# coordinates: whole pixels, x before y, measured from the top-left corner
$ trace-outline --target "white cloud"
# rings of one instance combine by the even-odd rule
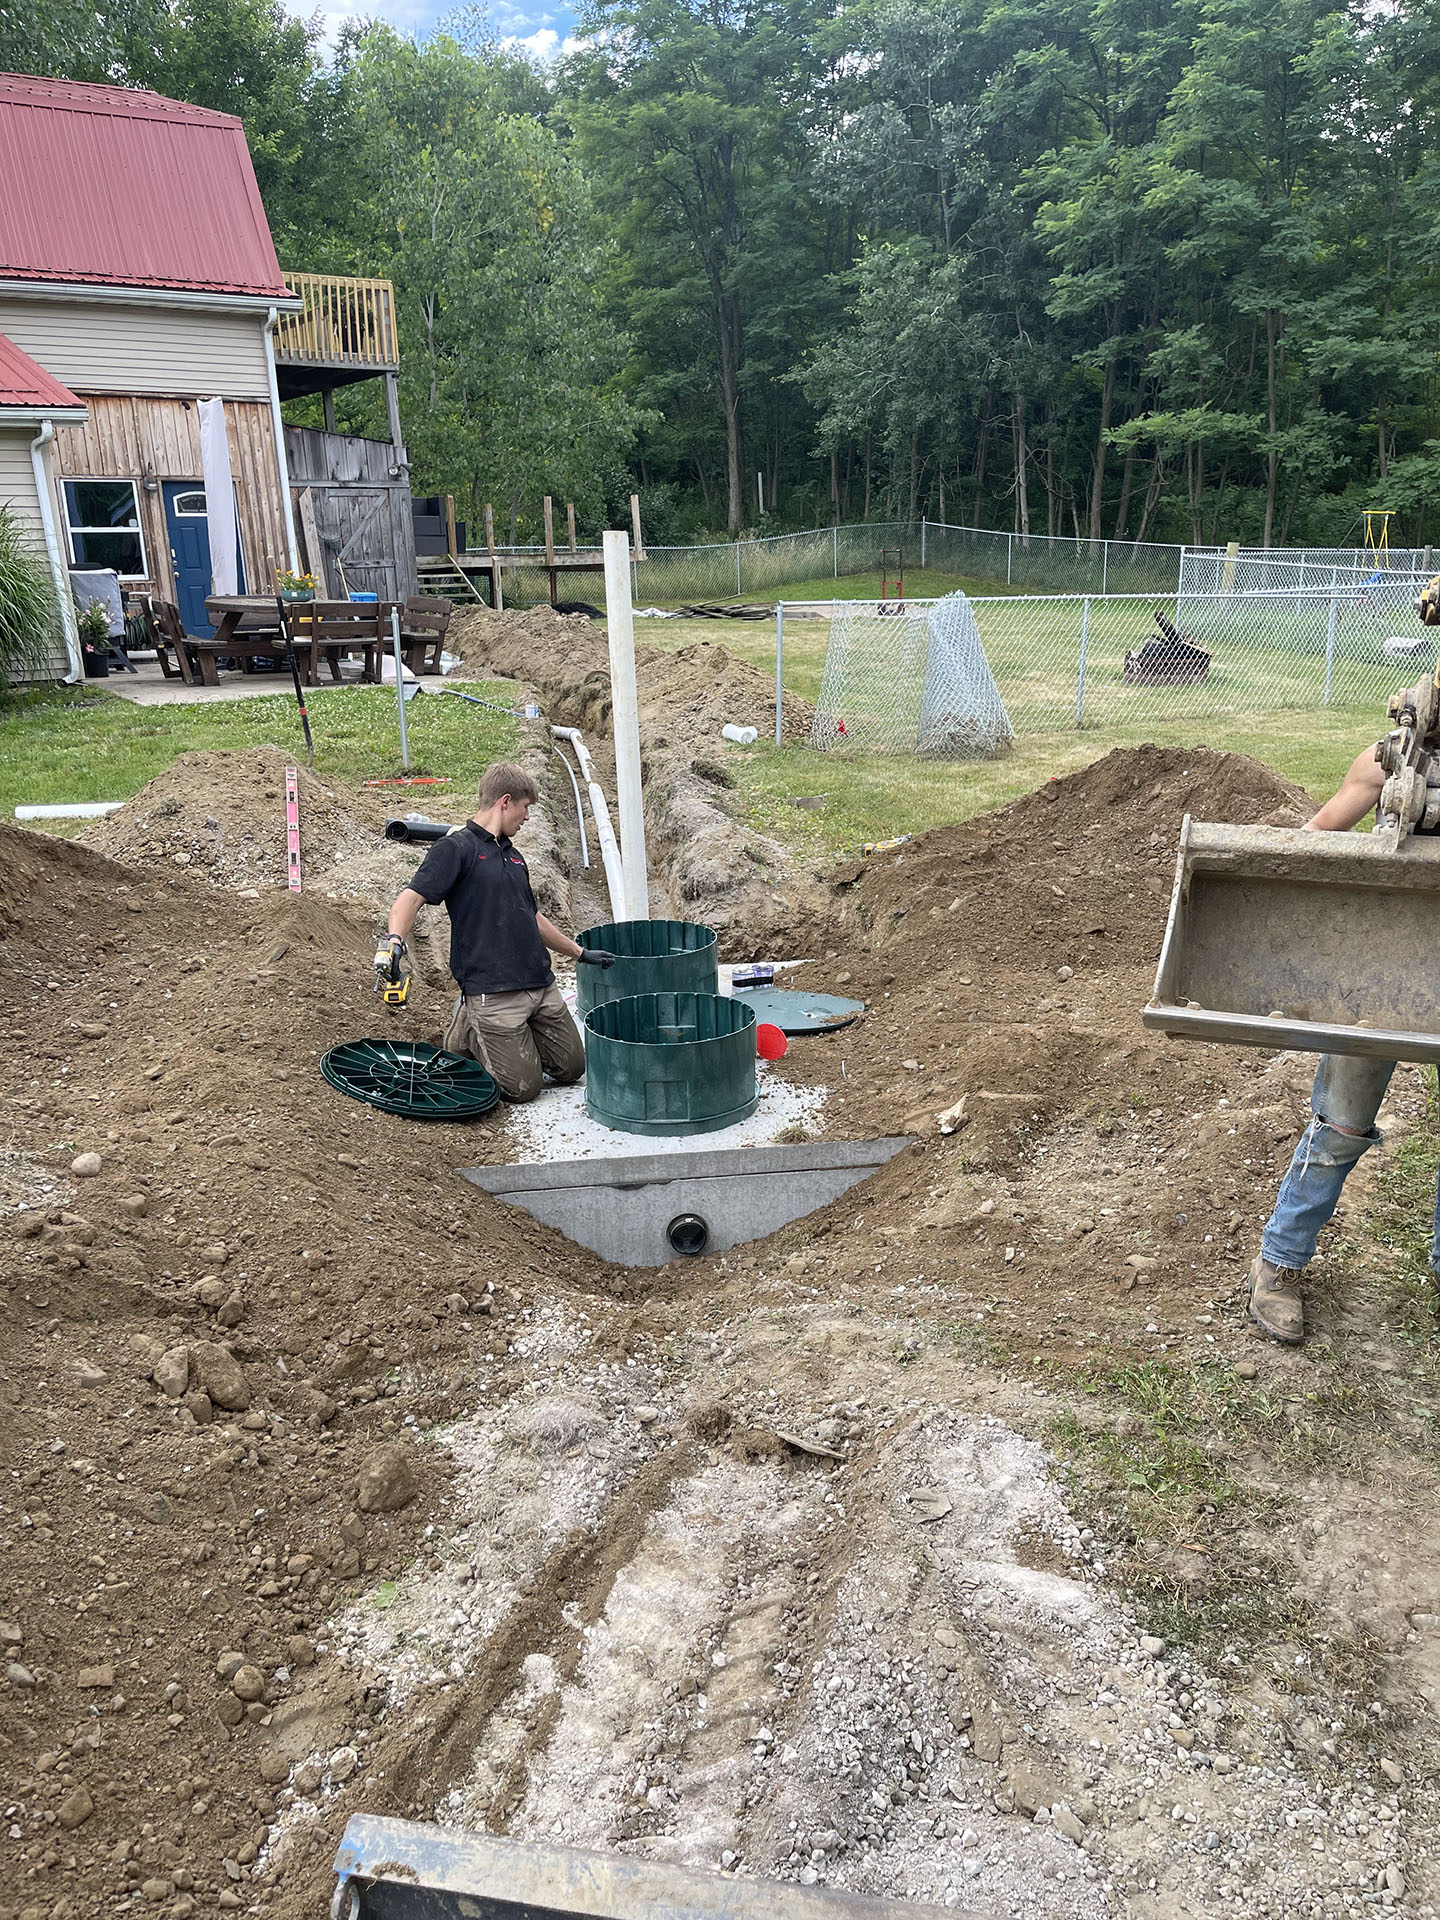
[[[562,37],[553,27],[545,26],[525,36],[511,34],[504,37],[501,42],[504,47],[522,52],[538,62],[547,62],[559,56],[569,55],[585,43],[581,38],[569,33]]]

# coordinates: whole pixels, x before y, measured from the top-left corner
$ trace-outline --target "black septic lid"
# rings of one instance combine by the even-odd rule
[[[322,1058],[321,1071],[327,1082],[344,1094],[389,1113],[418,1119],[457,1120],[478,1117],[497,1105],[500,1095],[494,1079],[470,1057],[448,1052],[427,1043],[360,1040],[337,1045]]]

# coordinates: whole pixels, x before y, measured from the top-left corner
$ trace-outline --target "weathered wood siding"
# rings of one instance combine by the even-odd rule
[[[82,398],[92,393],[267,399],[269,392],[263,333],[264,315],[70,300],[32,299],[0,295],[0,330]]]
[[[83,425],[56,428],[55,465],[60,478],[127,478],[136,482],[148,569],[147,589],[167,598],[174,598],[174,577],[161,491],[146,492],[143,483],[147,473],[157,481],[178,480],[200,482],[202,475],[197,409],[189,401],[131,396],[89,395],[89,420]],[[248,590],[265,593],[273,588],[276,570],[287,564],[281,485],[269,405],[260,402],[227,401],[225,407],[231,463],[238,501],[243,562]]]
[[[285,437],[292,492],[298,502],[306,493],[323,554],[324,584],[330,593],[340,592],[339,561],[349,590],[376,592],[383,599],[408,597],[417,591],[410,489],[406,471],[391,475],[396,452],[388,442],[287,427]],[[305,518],[297,503],[296,519],[303,541]],[[312,571],[317,570],[317,557],[307,551],[306,560]]]

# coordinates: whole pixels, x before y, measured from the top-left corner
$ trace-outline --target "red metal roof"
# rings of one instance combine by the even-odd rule
[[[283,297],[286,292],[239,120],[145,91],[0,74],[0,279],[175,289]]]
[[[83,409],[84,403],[4,335],[0,333],[0,411],[11,408],[32,412],[65,409]]]

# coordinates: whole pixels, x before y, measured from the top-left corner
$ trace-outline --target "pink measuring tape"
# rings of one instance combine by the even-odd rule
[[[293,765],[288,765],[285,771],[285,783],[288,879],[289,890],[294,893],[300,892],[302,886],[300,856],[298,798],[298,769]]]

